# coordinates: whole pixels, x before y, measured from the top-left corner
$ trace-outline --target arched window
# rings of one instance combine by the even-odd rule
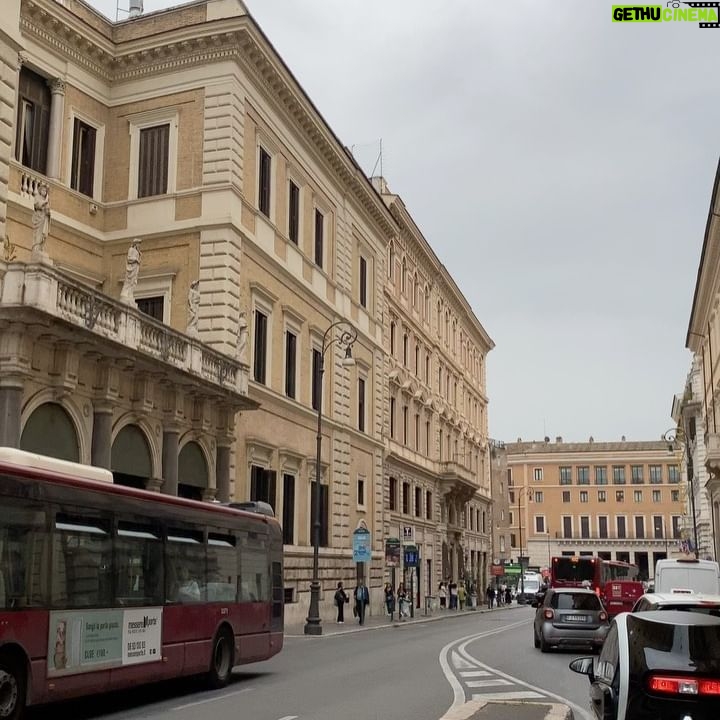
[[[111,469],[114,475],[115,483],[142,489],[146,487],[146,482],[152,475],[152,464],[150,448],[144,432],[137,425],[131,424],[122,428],[114,440],[111,451]]]
[[[69,415],[63,407],[56,403],[50,402],[41,405],[34,410],[28,419],[23,429],[20,441],[20,449],[35,453],[47,455],[58,459],[79,462],[79,443],[75,426]]]

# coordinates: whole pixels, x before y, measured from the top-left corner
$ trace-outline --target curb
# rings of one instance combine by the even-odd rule
[[[500,708],[506,705],[513,705],[518,703],[518,700],[498,701],[487,701],[475,700],[464,704],[447,712],[440,720],[471,720],[473,716],[487,706]],[[565,704],[557,703],[550,703],[539,701],[528,702],[524,700],[523,705],[530,705],[549,706],[549,710],[545,714],[544,720],[573,720],[573,713],[571,708]]]

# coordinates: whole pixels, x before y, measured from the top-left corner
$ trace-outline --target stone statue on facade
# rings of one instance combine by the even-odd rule
[[[127,304],[135,306],[134,291],[138,281],[139,271],[142,258],[142,254],[140,249],[141,239],[136,238],[132,242],[128,250],[126,260],[125,278],[122,287],[120,299]]]
[[[191,282],[188,294],[188,318],[187,329],[186,331],[188,335],[197,336],[198,332],[199,309],[200,301],[199,280]]]
[[[238,325],[238,330],[236,350],[236,359],[242,363],[247,364],[248,360],[247,344],[248,334],[248,323],[244,312],[241,312],[239,316]]]
[[[48,186],[42,182],[37,184],[33,196],[32,231],[33,235],[32,242],[32,254],[31,258],[32,262],[48,262],[49,258],[46,252],[45,247],[50,227],[51,216]]]

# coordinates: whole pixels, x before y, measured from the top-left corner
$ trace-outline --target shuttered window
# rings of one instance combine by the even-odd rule
[[[46,174],[47,153],[50,119],[50,106],[51,98],[46,79],[23,66],[20,72],[19,80],[18,113],[16,128],[16,159],[28,168]]]
[[[75,117],[73,131],[72,165],[71,172],[71,187],[76,190],[90,197],[93,197],[96,136],[96,129],[76,118]]]
[[[168,178],[169,140],[170,124],[161,125],[140,129],[139,156],[138,197],[145,197],[164,194],[167,192]]]

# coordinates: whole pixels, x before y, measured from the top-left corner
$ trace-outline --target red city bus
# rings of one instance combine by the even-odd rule
[[[638,579],[639,568],[633,564],[588,556],[563,556],[552,558],[550,583],[551,587],[589,587],[593,588],[611,617],[625,611],[631,611],[636,601],[644,592],[643,584]]]
[[[204,674],[212,688],[228,683],[233,666],[263,660],[277,654],[283,646],[283,579],[282,535],[278,521],[264,507],[254,512],[219,503],[204,503],[113,484],[110,471],[0,447],[0,716],[18,720],[27,706],[182,676]]]

